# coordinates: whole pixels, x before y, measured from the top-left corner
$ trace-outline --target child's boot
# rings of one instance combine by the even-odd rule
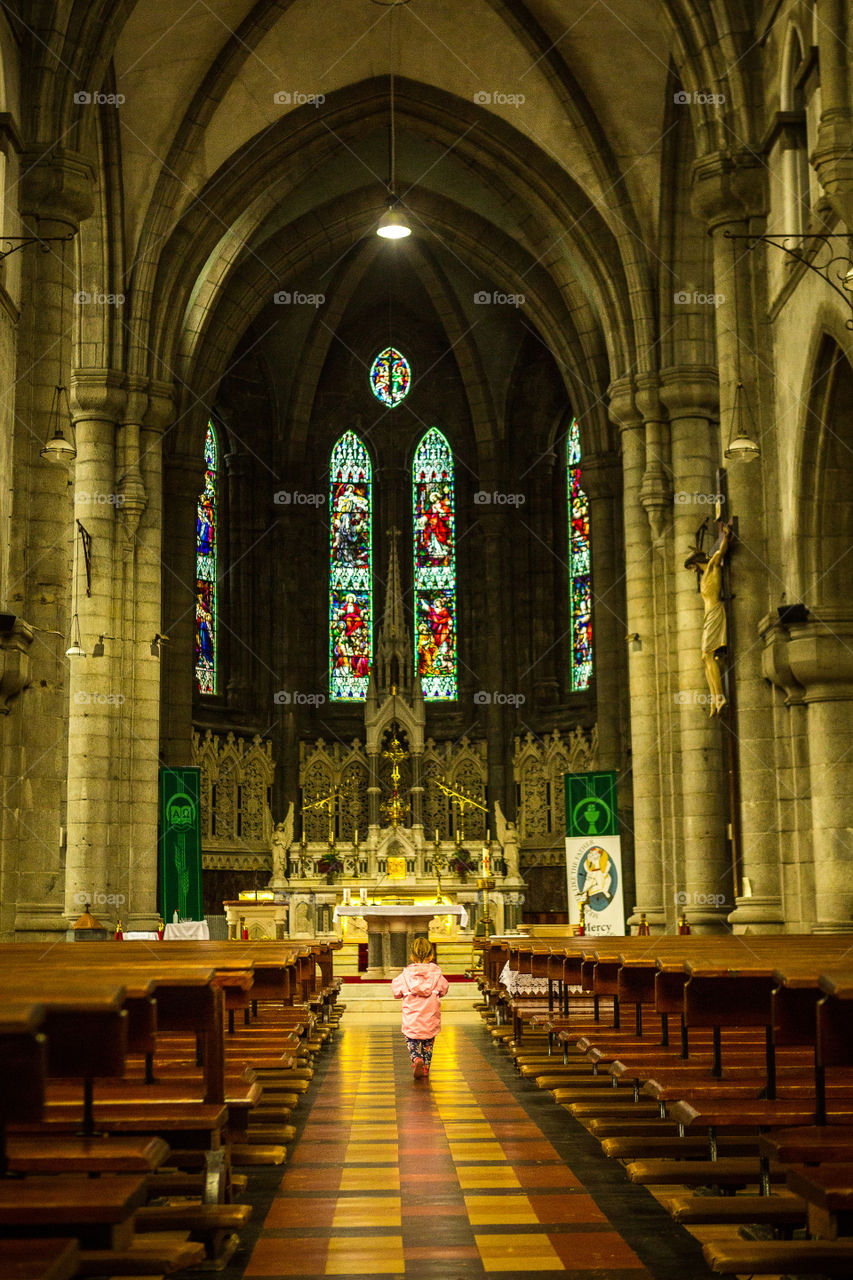
[[[423,1078],[427,1073],[422,1059],[419,1055],[413,1059],[413,1074],[415,1079]]]

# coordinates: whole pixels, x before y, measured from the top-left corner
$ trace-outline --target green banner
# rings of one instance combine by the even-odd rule
[[[167,923],[172,922],[176,909],[180,920],[202,921],[201,865],[200,769],[196,767],[174,768],[163,767],[160,771],[160,893],[162,916]]]
[[[585,837],[618,835],[616,776],[614,771],[565,774],[566,837]]]

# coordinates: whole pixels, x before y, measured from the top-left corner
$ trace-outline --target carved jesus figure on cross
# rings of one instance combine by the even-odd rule
[[[721,598],[722,586],[722,568],[731,537],[731,528],[728,524],[723,531],[720,544],[710,557],[697,547],[685,561],[685,568],[695,572],[699,578],[699,589],[703,600],[704,616],[701,646],[701,657],[710,693],[710,716],[719,715],[727,703],[722,684],[722,676],[718,655],[727,645],[727,624],[725,606]]]

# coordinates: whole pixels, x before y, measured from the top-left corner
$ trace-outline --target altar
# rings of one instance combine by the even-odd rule
[[[336,907],[334,914],[335,923],[340,918],[363,918],[367,926],[368,954],[368,967],[364,977],[379,978],[394,976],[409,963],[413,939],[418,931],[428,933],[429,923],[436,917],[457,917],[464,929],[468,923],[468,913],[463,905],[440,903],[396,904],[389,903],[373,904],[350,903]]]

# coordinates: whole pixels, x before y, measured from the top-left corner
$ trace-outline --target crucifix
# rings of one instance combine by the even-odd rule
[[[458,812],[457,843],[461,843],[464,838],[464,830],[465,808],[471,807],[487,813],[487,807],[472,796],[461,786],[455,789],[436,779],[436,784],[443,793],[456,805]]]
[[[303,813],[318,809],[327,809],[329,818],[328,831],[328,841],[330,848],[334,848],[334,815],[337,798],[337,790],[333,788],[328,795],[308,804],[303,804]]]
[[[395,733],[388,749],[382,751],[382,756],[390,760],[392,764],[392,793],[390,799],[380,804],[380,810],[388,816],[392,828],[396,829],[409,810],[410,805],[401,798],[399,787],[401,774],[399,768],[401,761],[407,758],[408,753],[402,746]]]
[[[709,690],[710,705],[709,714],[719,716],[728,702],[723,687],[719,656],[727,645],[727,625],[726,608],[723,596],[723,572],[726,554],[735,531],[733,519],[729,519],[725,524],[718,520],[720,535],[710,555],[703,550],[704,535],[707,529],[707,519],[697,531],[696,543],[683,566],[697,574],[698,588],[703,600],[704,614],[701,644],[701,658]]]

